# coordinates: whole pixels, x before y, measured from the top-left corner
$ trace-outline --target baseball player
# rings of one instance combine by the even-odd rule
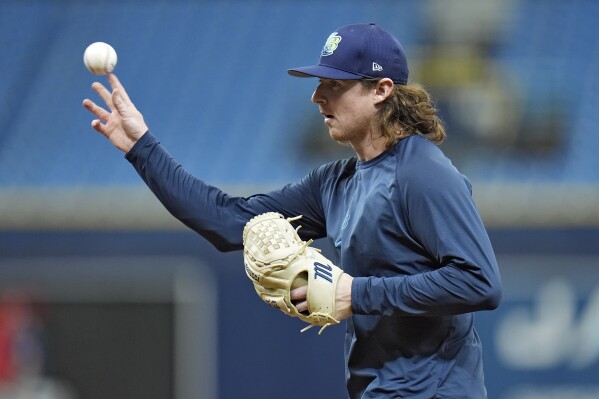
[[[289,75],[319,79],[311,100],[318,108],[333,140],[352,145],[356,156],[321,165],[302,179],[274,191],[245,198],[230,196],[186,172],[168,153],[150,131],[116,76],[108,75],[111,91],[98,82],[91,85],[109,109],[105,109],[86,99],[82,104],[97,117],[91,126],[121,150],[159,200],[178,219],[223,251],[244,249],[244,228],[254,217],[271,212],[287,219],[301,215],[299,237],[306,240],[328,237],[337,252],[339,269],[333,293],[334,305],[326,317],[337,322],[346,319],[345,356],[347,390],[350,399],[393,398],[485,398],[481,343],[474,327],[474,312],[495,309],[500,302],[502,287],[494,252],[472,198],[470,182],[449,161],[437,146],[447,135],[424,88],[408,82],[408,66],[403,47],[392,35],[373,23],[341,26],[327,38],[318,65],[291,69]],[[310,311],[310,285],[302,285],[289,293],[299,313]]]

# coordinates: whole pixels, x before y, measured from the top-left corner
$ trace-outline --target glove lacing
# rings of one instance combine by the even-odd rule
[[[311,314],[314,315],[312,316],[325,318],[328,322],[322,326],[317,335],[321,335],[321,334],[324,330],[326,328],[335,324],[339,324],[340,322],[331,316],[327,314],[320,312],[316,312]],[[301,332],[302,333],[310,329],[315,326],[311,324],[307,326],[300,330]]]

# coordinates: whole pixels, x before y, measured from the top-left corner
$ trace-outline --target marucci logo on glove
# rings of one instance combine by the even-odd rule
[[[249,277],[257,282],[259,282],[259,275],[255,273],[252,272],[250,268],[249,268],[247,264],[244,264],[246,273],[248,276]]]
[[[332,270],[333,270],[332,266],[331,266],[317,262],[315,262],[314,265],[314,279],[318,278],[319,277],[323,278],[332,284],[333,280],[333,275]]]
[[[334,265],[315,248],[309,247],[313,240],[303,241],[297,233],[301,226],[296,229],[290,224],[302,216],[286,219],[279,213],[269,212],[253,217],[246,225],[243,232],[244,256],[245,272],[252,282],[257,293],[264,302],[279,309],[288,315],[299,318],[310,324],[303,331],[314,326],[322,326],[319,334],[328,326],[340,323],[334,318],[336,285],[343,272],[340,268]],[[292,302],[290,292],[293,288],[307,285],[306,299],[308,306],[308,312],[300,313]]]

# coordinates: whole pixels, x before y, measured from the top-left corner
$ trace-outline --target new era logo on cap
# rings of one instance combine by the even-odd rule
[[[403,48],[397,39],[373,23],[368,24],[357,24],[342,26],[329,35],[321,52],[320,61],[318,65],[290,69],[288,73],[293,76],[304,77],[315,77],[344,80],[371,78],[389,78],[398,84],[407,84],[409,71],[405,54]]]

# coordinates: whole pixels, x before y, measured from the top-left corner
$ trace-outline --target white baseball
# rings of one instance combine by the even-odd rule
[[[110,73],[113,71],[117,63],[117,54],[113,47],[106,43],[102,42],[96,42],[89,45],[84,52],[83,60],[86,67],[89,71],[96,75],[102,75]]]

